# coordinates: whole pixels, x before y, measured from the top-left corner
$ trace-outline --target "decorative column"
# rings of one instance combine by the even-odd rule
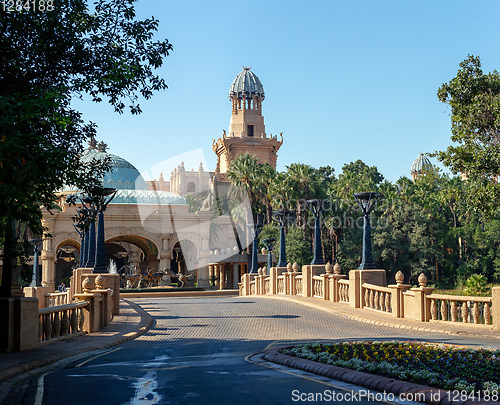
[[[239,274],[238,263],[233,263],[233,284],[232,288],[234,289],[238,289],[239,277],[240,279]]]
[[[108,204],[112,201],[118,190],[111,188],[104,188],[101,194],[93,196],[93,201],[98,213],[96,249],[95,256],[95,263],[93,273],[108,273],[108,271],[105,259],[105,245],[104,222],[104,212],[106,209]]]
[[[322,200],[316,199],[314,200],[308,200],[306,201],[308,209],[313,213],[315,219],[314,242],[314,256],[311,265],[320,265],[325,264],[323,257],[322,251],[321,238],[321,214],[324,209]]]
[[[41,285],[41,277],[39,269],[39,261],[40,245],[42,244],[43,240],[44,239],[29,239],[30,244],[33,246],[34,250],[34,256],[33,269],[32,280],[29,286],[32,287],[40,287]]]
[[[288,221],[294,217],[294,211],[280,210],[278,211],[274,211],[273,214],[274,217],[278,222],[280,226],[280,243],[279,258],[279,262],[277,263],[277,267],[286,267],[287,265],[286,257],[285,236],[285,227]]]
[[[371,242],[371,238],[370,221],[369,216],[375,206],[379,194],[370,192],[364,192],[360,193],[354,193],[354,196],[360,207],[363,213],[364,217],[363,244],[362,261],[359,268],[360,270],[371,269],[375,269],[376,267],[373,261],[372,255]]]
[[[268,253],[267,268],[269,269],[274,266],[272,266],[272,254],[274,245],[276,241],[276,239],[272,238],[266,238],[268,239],[264,239],[263,242],[266,248]]]
[[[257,274],[258,270],[258,245],[257,247],[258,236],[263,226],[263,216],[261,212],[257,216],[257,221],[252,224],[247,225],[251,230],[253,234],[252,252],[252,256],[251,267],[249,273],[253,273]]]
[[[44,234],[43,239],[43,249],[41,253],[42,269],[42,285],[48,288],[48,292],[55,292],[55,271],[54,254],[52,245],[53,240],[51,236],[54,232],[54,218],[42,220],[42,225],[47,228],[47,233]]]

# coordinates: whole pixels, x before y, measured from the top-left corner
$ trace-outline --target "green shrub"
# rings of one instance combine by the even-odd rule
[[[487,296],[491,294],[491,287],[488,287],[487,279],[484,275],[478,274],[472,274],[465,283],[464,295],[473,296]]]

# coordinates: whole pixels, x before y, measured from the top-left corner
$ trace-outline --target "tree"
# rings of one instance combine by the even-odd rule
[[[83,189],[88,178],[78,158],[84,140],[95,134],[95,124],[83,122],[80,113],[71,107],[71,97],[82,97],[87,93],[96,103],[106,98],[118,113],[123,112],[127,99],[132,114],[141,113],[137,97],[150,98],[155,91],[167,88],[164,80],[153,74],[172,48],[167,40],[154,42],[152,38],[159,24],[154,18],[137,21],[132,0],[97,0],[94,11],[89,11],[86,0],[61,0],[54,3],[52,10],[42,13],[27,11],[5,12],[0,14],[0,50],[0,194],[1,213],[0,218],[0,238],[3,242],[3,266],[0,296],[10,296],[12,273],[20,256],[16,248],[20,241],[15,229],[19,222],[27,224],[34,233],[41,234],[41,206],[51,209],[55,197],[54,192],[67,183]],[[97,185],[102,167],[91,176]]]
[[[451,127],[452,133],[451,140],[457,144],[448,147],[446,151],[435,152],[438,159],[451,169],[453,173],[462,173],[466,174],[471,184],[469,198],[485,215],[491,216],[498,211],[498,206],[495,202],[500,195],[500,188],[495,181],[500,173],[500,75],[496,70],[488,74],[482,72],[480,58],[470,55],[460,65],[457,76],[440,87],[437,94],[439,100],[451,107]]]

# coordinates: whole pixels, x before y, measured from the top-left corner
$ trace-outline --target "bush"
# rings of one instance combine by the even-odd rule
[[[487,279],[484,275],[478,274],[472,274],[467,280],[465,284],[464,294],[470,296],[487,296],[491,294],[491,287],[488,287]]]

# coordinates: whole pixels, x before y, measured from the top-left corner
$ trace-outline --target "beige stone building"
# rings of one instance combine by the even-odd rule
[[[125,266],[140,269],[143,273],[149,271],[171,270],[193,276],[193,281],[200,287],[209,288],[211,282],[219,288],[237,288],[242,275],[247,271],[247,255],[241,251],[246,248],[246,224],[238,224],[236,219],[228,215],[214,215],[214,200],[216,195],[226,192],[229,186],[224,175],[232,160],[239,154],[247,152],[276,167],[277,152],[283,143],[274,136],[267,137],[262,112],[262,102],[265,96],[262,84],[256,75],[246,67],[233,81],[229,93],[232,109],[229,131],[212,144],[218,160],[216,171],[206,171],[201,164],[198,168],[186,170],[183,161],[172,171],[168,180],[161,175],[158,180],[145,181],[135,167],[124,159],[108,152],[105,143],[97,144],[93,139],[81,158],[84,162],[95,158],[102,159],[111,158],[111,169],[106,175],[103,181],[104,186],[117,189],[117,193],[105,212],[105,239],[106,261],[115,263],[118,271]],[[69,205],[66,201],[67,195],[77,191],[67,189],[60,193],[59,204],[61,210],[53,213],[45,212],[43,219],[50,235],[44,238],[41,256],[43,284],[53,291],[62,280],[69,277],[72,269],[79,266],[80,248],[80,237],[74,228],[72,219],[78,207]],[[203,207],[197,212],[191,212],[185,197],[191,194],[197,194],[204,199]],[[243,211],[250,209],[247,201],[241,201]],[[259,262],[265,263],[266,257],[259,254]],[[210,233],[218,235],[210,241]]]

